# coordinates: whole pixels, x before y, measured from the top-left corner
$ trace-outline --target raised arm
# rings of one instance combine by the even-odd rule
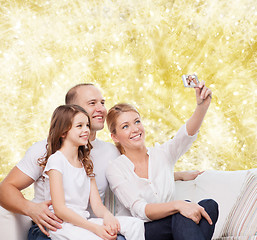
[[[199,130],[204,118],[207,111],[209,107],[212,97],[212,93],[210,89],[206,87],[204,82],[201,82],[198,87],[195,88],[197,105],[195,110],[193,114],[189,119],[187,122],[186,126],[188,134],[192,136],[197,133],[198,129]]]
[[[3,207],[12,212],[22,214],[30,217],[39,227],[43,233],[48,234],[43,227],[46,227],[54,231],[62,226],[56,222],[61,222],[61,220],[56,217],[48,208],[51,203],[50,201],[39,203],[35,203],[29,200],[25,199],[21,191],[31,185],[34,181],[34,180],[21,171],[18,167],[14,167],[10,172],[6,178],[1,182],[0,187],[0,203]]]

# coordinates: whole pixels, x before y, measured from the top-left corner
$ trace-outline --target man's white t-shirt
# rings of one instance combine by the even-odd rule
[[[35,181],[34,186],[34,197],[33,201],[38,203],[45,201],[44,187],[44,183],[42,175],[43,170],[38,164],[38,159],[42,157],[46,152],[46,148],[47,140],[42,140],[44,141],[37,142],[30,147],[25,154],[23,158],[16,166],[24,173]],[[90,155],[94,165],[94,169],[95,177],[101,199],[104,200],[105,192],[107,188],[108,184],[105,174],[106,169],[110,160],[116,159],[120,154],[117,148],[113,144],[99,140],[100,139],[96,139],[91,142],[93,148]]]

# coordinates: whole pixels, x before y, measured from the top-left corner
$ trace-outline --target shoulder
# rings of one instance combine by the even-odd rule
[[[47,140],[46,139],[41,141],[40,141],[33,144],[27,151],[27,153],[33,154],[36,155],[41,155],[45,153],[46,151],[47,144]]]
[[[47,162],[46,166],[44,170],[46,172],[52,169],[54,169],[60,171],[62,173],[65,168],[66,164],[66,160],[62,153],[60,151],[56,151],[55,153],[50,156]]]
[[[42,140],[44,141],[37,142],[32,145],[26,152],[24,156],[21,160],[16,166],[24,173],[35,180],[35,181],[40,177],[42,173],[42,169],[39,165],[38,163],[38,159],[44,156],[46,152],[46,148],[47,142],[46,140]]]
[[[110,172],[121,170],[119,171],[126,171],[130,169],[134,169],[134,166],[132,162],[124,155],[120,155],[120,156],[110,161],[107,168],[107,173],[111,173]]]
[[[48,159],[47,164],[49,164],[53,162],[56,164],[62,164],[66,162],[66,160],[64,156],[60,151],[56,151],[55,153],[51,155]]]
[[[96,139],[92,142],[91,143],[93,147],[92,151],[94,152],[95,151],[100,152],[104,154],[104,152],[108,152],[108,154],[110,154],[116,157],[117,157],[121,154],[120,153],[116,146],[113,144],[112,143],[103,141],[99,139]]]

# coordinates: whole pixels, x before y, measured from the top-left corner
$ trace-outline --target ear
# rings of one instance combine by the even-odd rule
[[[115,143],[119,143],[119,142],[116,136],[114,135],[116,134],[111,133],[111,137],[112,139]]]
[[[67,132],[66,132],[62,134],[61,138],[64,139],[66,138],[67,134]]]

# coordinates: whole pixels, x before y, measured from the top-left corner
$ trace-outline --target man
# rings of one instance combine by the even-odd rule
[[[43,187],[42,169],[37,164],[38,158],[42,157],[46,151],[46,140],[34,144],[29,148],[24,157],[10,172],[0,185],[0,205],[10,211],[28,216],[32,219],[33,225],[30,230],[28,239],[33,240],[38,240],[49,239],[47,236],[48,234],[45,228],[56,230],[61,227],[61,219],[58,219],[48,208],[52,201],[45,201]],[[92,84],[78,84],[69,90],[65,99],[66,104],[77,104],[84,108],[89,114],[91,122],[91,127],[90,140],[93,146],[93,148],[90,155],[94,165],[94,171],[96,175],[96,180],[101,198],[103,200],[108,183],[105,176],[105,171],[109,160],[117,158],[120,154],[114,145],[100,140],[96,138],[96,132],[103,129],[107,112],[105,106],[105,101],[99,89]],[[20,191],[31,185],[34,182],[35,195],[33,201],[26,200]],[[183,176],[178,173],[175,175],[175,179],[187,180],[194,179],[199,173],[195,172]],[[125,238],[119,235],[118,239],[123,239]]]

